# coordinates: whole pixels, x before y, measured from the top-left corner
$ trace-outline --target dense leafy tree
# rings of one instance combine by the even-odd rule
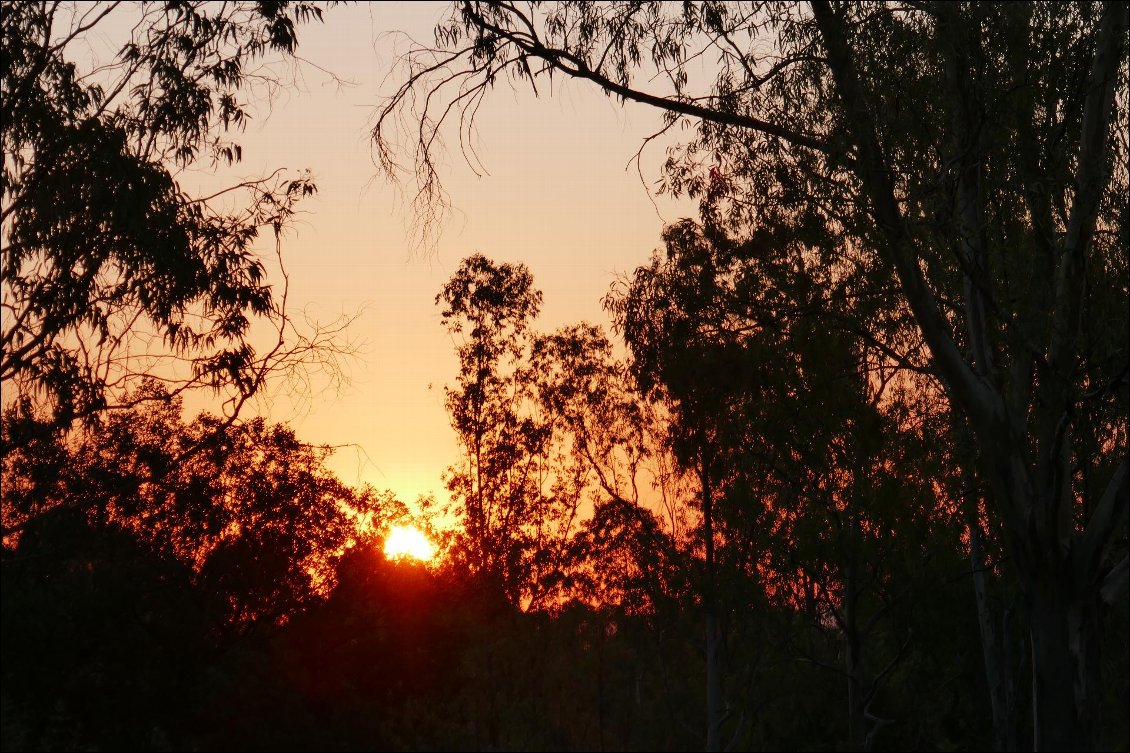
[[[551,418],[551,443],[557,458],[556,467],[568,468],[586,505],[578,521],[583,529],[564,559],[569,566],[565,593],[593,605],[614,605],[629,612],[654,612],[664,599],[684,591],[679,586],[686,578],[676,573],[685,568],[688,522],[679,469],[661,439],[666,427],[661,407],[642,399],[624,363],[613,355],[613,345],[598,326],[581,322],[535,338],[529,356],[529,369],[541,415]]]
[[[62,443],[53,431],[5,457],[4,509],[35,512],[3,552],[3,745],[14,748],[275,749],[701,749],[703,671],[700,525],[688,514],[689,536],[672,536],[655,499],[633,501],[627,438],[637,429],[617,404],[636,401],[599,330],[582,324],[537,339],[538,391],[566,455],[581,444],[610,481],[588,480],[594,508],[579,511],[579,531],[567,544],[576,601],[522,611],[455,557],[427,566],[385,560],[380,551],[381,531],[401,510],[394,501],[342,488],[319,467],[325,451],[300,444],[287,429],[253,422],[217,434],[207,417],[186,423],[165,399],[111,418],[92,444]],[[830,682],[826,664],[845,664],[845,634],[831,611],[843,610],[844,544],[854,545],[863,574],[857,610],[864,620],[884,609],[885,590],[928,578],[930,597],[896,600],[863,638],[862,670],[882,672],[891,657],[902,655],[877,685],[871,710],[893,720],[875,740],[886,749],[966,748],[988,734],[985,716],[974,713],[980,656],[967,645],[977,626],[960,560],[936,545],[927,556],[896,557],[914,527],[899,522],[896,536],[860,537],[856,531],[905,514],[881,483],[884,473],[906,479],[924,467],[911,442],[892,468],[867,466],[865,452],[888,441],[849,423],[855,386],[811,358],[837,342],[797,325],[813,347],[777,351],[784,368],[809,363],[793,384],[810,409],[772,429],[777,446],[792,442],[781,473],[756,489],[758,499],[737,496],[756,474],[718,473],[718,603],[730,606],[725,728],[735,747],[800,749],[847,740],[843,684]],[[750,512],[767,503],[796,513],[757,538]],[[819,494],[850,496],[870,483],[876,493],[867,505],[820,506]],[[215,438],[173,472],[159,471],[199,434]],[[828,472],[857,442],[854,485]],[[791,402],[767,386],[765,411],[790,411]],[[67,505],[67,489],[92,494],[98,505]],[[831,596],[813,589],[812,607],[804,602],[805,584],[818,582]],[[697,498],[690,483],[675,495],[683,504]],[[358,532],[363,508],[374,514]]]
[[[455,387],[447,388],[447,404],[453,426],[466,456],[466,464],[448,471],[447,484],[466,534],[464,553],[472,570],[496,581],[515,604],[532,597],[533,558],[545,552],[539,529],[548,518],[542,484],[545,471],[548,429],[532,411],[529,381],[520,375],[528,345],[529,325],[540,309],[541,293],[533,287],[532,277],[524,265],[498,264],[478,254],[466,258],[435,300],[444,306],[441,316],[449,332],[464,339],[458,346],[460,372]]]
[[[212,4],[199,2],[82,4],[5,2],[0,17],[4,52],[0,61],[0,135],[4,165],[0,178],[0,286],[3,296],[0,377],[5,393],[5,408],[64,427],[123,401],[145,375],[159,375],[178,391],[207,387],[225,397],[230,418],[270,375],[302,363],[316,351],[334,353],[333,330],[300,336],[286,314],[285,295],[267,281],[267,268],[253,245],[263,228],[273,230],[277,241],[300,199],[316,190],[308,174],[288,176],[281,171],[206,195],[191,196],[177,180],[182,168],[238,162],[243,152],[234,138],[252,115],[244,99],[252,82],[271,84],[272,79],[250,74],[251,64],[295,55],[298,25],[322,18],[319,4],[285,2]],[[114,59],[84,62],[84,45],[91,35],[104,33],[123,42]],[[256,321],[272,326],[279,338],[264,351],[252,346],[251,329]],[[4,436],[5,448],[21,440],[18,434]]]
[[[906,640],[886,657],[890,667],[864,668],[881,661],[869,655],[873,636],[891,608],[905,597],[913,579],[904,561],[921,554],[925,522],[935,505],[919,438],[906,431],[912,417],[890,385],[891,375],[869,369],[869,350],[858,340],[826,328],[836,311],[817,312],[794,302],[802,290],[815,290],[811,269],[763,260],[753,251],[756,241],[741,245],[687,220],[665,230],[665,248],[607,299],[633,355],[633,369],[643,388],[669,403],[673,418],[670,439],[678,459],[699,476],[706,574],[702,588],[704,605],[714,611],[708,636],[708,674],[717,685],[711,707],[720,710],[724,671],[721,655],[746,638],[721,627],[746,622],[769,601],[811,615],[815,630],[839,630],[845,639],[841,672],[848,678],[849,740],[854,747],[870,745],[865,719],[879,683],[907,650]],[[707,746],[720,744],[721,713],[716,711]],[[891,566],[896,555],[904,560],[901,573]]]
[[[373,548],[389,524],[406,513],[391,494],[348,488],[324,468],[330,449],[303,444],[289,428],[255,420],[218,429],[223,420],[205,413],[190,423],[180,417],[180,399],[151,394],[135,408],[112,415],[98,430],[64,436],[50,432],[4,455],[2,503],[6,535],[2,557],[4,702],[15,723],[4,746],[36,749],[92,746],[118,749],[189,748],[213,719],[222,730],[226,717],[206,700],[252,689],[260,676],[278,671],[257,664],[254,642],[325,601],[335,589],[344,558],[356,547]],[[263,699],[275,714],[281,701],[277,693]],[[185,461],[183,447],[203,447]],[[241,737],[232,733],[229,744],[241,745]]]
[[[2,679],[5,710],[4,748],[38,750],[69,748],[162,749],[183,732],[185,712],[199,672],[214,654],[210,634],[215,625],[193,584],[189,566],[161,557],[127,531],[94,525],[79,511],[62,510],[39,519],[24,531],[16,548],[6,548],[3,555]]]
[[[742,372],[742,365],[733,359],[734,352],[717,335],[718,317],[709,315],[718,307],[709,248],[694,233],[690,222],[668,229],[665,238],[671,263],[665,267],[656,259],[650,268],[638,270],[624,296],[609,301],[634,357],[633,370],[644,394],[668,401],[674,414],[671,433],[668,437],[681,464],[695,475],[697,481],[704,568],[700,591],[706,624],[707,690],[707,750],[722,749],[724,649],[727,638],[722,624],[727,607],[719,602],[717,542],[718,517],[717,502],[725,494],[724,481],[741,472],[741,461],[731,450],[736,448],[729,376]]]
[[[334,588],[335,563],[356,541],[379,534],[379,527],[405,514],[404,506],[388,493],[352,489],[341,482],[323,466],[332,449],[302,444],[289,428],[258,419],[222,428],[223,420],[205,413],[187,425],[180,417],[181,402],[153,384],[144,388],[153,392],[136,408],[112,415],[98,430],[65,440],[53,438],[12,452],[4,457],[3,528],[12,532],[6,544],[23,546],[24,530],[42,520],[77,514],[97,530],[108,528],[128,532],[151,551],[189,568],[197,585],[210,596],[217,624],[237,631],[259,622],[285,619]],[[186,459],[185,447],[201,448]]]
[[[815,630],[833,625],[843,639],[839,663],[809,656],[847,679],[848,741],[856,749],[870,749],[883,728],[894,721],[875,701],[915,639],[909,627],[903,631],[891,611],[931,598],[937,572],[928,562],[936,553],[957,550],[961,519],[936,499],[923,435],[899,424],[901,411],[867,394],[867,374],[845,372],[832,364],[852,363],[852,355],[842,342],[799,328],[790,337],[792,348],[799,352],[790,388],[797,403],[790,419],[778,418],[775,426],[787,425],[775,454],[781,456],[774,534],[778,541],[767,548],[776,594],[803,606]],[[781,396],[765,402],[779,406],[789,398]],[[841,359],[827,359],[838,348]]]
[[[407,79],[382,109],[374,137],[388,172],[398,169],[386,135],[397,115],[415,116],[421,130],[414,162],[425,199],[439,189],[429,148],[449,112],[472,114],[489,88],[504,77],[530,81],[563,75],[591,82],[612,96],[664,109],[672,126],[684,119],[698,126],[696,138],[666,162],[667,186],[703,197],[708,212],[743,232],[769,228],[778,240],[764,252],[798,256],[818,250],[869,278],[881,317],[851,324],[883,344],[889,356],[915,368],[927,366],[943,381],[948,400],[971,429],[993,513],[1025,598],[1032,646],[1037,749],[1062,749],[1092,746],[1099,718],[1102,614],[1126,590],[1127,452],[1127,126],[1126,5],[1119,2],[1010,4],[886,3],[528,4],[460,1],[437,31],[437,45],[409,53]],[[712,84],[690,74],[689,63],[704,56],[718,61]],[[420,87],[440,112],[410,112]],[[910,318],[915,330],[885,325]],[[920,334],[928,360],[914,352]]]
[[[460,529],[438,563],[387,560],[381,536],[407,510],[391,494],[347,487],[325,469],[331,449],[303,444],[289,427],[236,417],[270,373],[334,348],[326,332],[299,340],[253,246],[261,229],[280,235],[310,179],[277,175],[208,197],[185,195],[176,171],[241,158],[233,135],[250,116],[251,64],[294,56],[296,27],[321,15],[312,3],[2,4],[2,358],[0,735],[3,749],[691,749],[712,748],[974,749],[1023,745],[1030,725],[1037,747],[1127,747],[1126,715],[1099,718],[1099,699],[1120,710],[1130,702],[1126,670],[1126,7],[1124,3],[463,3],[439,29],[435,48],[411,52],[409,79],[381,112],[377,153],[393,171],[388,120],[420,104],[418,168],[425,208],[441,194],[429,148],[448,114],[473,110],[500,77],[573,76],[698,125],[692,142],[669,153],[664,187],[702,198],[702,218],[667,227],[661,249],[606,299],[630,356],[589,323],[535,333],[541,298],[526,267],[470,256],[436,297],[461,365],[446,401],[465,458],[446,475]],[[120,28],[121,54],[88,67],[77,50],[87,34]],[[229,398],[224,414],[182,418],[182,392],[207,386]],[[1033,670],[1033,707],[1017,707],[1014,673]],[[250,347],[257,321],[278,331],[266,353]],[[690,72],[699,57],[717,60],[713,84]],[[412,96],[454,85],[457,99]]]

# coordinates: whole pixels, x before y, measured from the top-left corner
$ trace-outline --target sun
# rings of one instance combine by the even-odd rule
[[[396,526],[391,529],[384,546],[384,552],[387,558],[393,560],[398,560],[408,557],[422,561],[431,560],[435,553],[435,547],[420,529],[410,526]]]

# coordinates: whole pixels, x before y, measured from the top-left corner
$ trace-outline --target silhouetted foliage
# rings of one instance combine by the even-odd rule
[[[530,412],[528,382],[519,376],[527,347],[528,325],[540,308],[542,294],[532,287],[532,277],[524,265],[496,264],[480,254],[466,258],[435,300],[444,307],[440,316],[449,332],[464,339],[458,347],[460,371],[456,386],[446,390],[448,412],[466,458],[466,465],[452,468],[445,479],[466,534],[464,551],[472,571],[494,579],[514,603],[531,596],[531,558],[537,555],[537,531],[547,514],[540,484],[544,469],[547,428]]]
[[[379,112],[373,134],[380,165],[389,177],[402,173],[396,133],[405,125],[418,135],[408,151],[425,220],[445,201],[434,156],[448,121],[459,120],[463,145],[486,95],[502,80],[534,88],[560,75],[594,86],[608,96],[660,109],[668,131],[681,124],[693,129],[690,141],[668,150],[661,188],[701,199],[704,220],[742,237],[764,235],[774,240],[756,252],[801,264],[818,257],[827,275],[814,279],[824,291],[787,290],[798,310],[843,290],[836,280],[853,277],[864,284],[847,291],[861,303],[846,310],[829,300],[843,327],[869,339],[891,365],[930,373],[944,386],[940,395],[971,435],[987,504],[1025,604],[1023,618],[1031,638],[1035,745],[1043,750],[1096,745],[1102,720],[1101,625],[1112,605],[1126,598],[1130,558],[1125,551],[1130,492],[1127,452],[1127,162],[1127,14],[1124,2],[1023,3],[517,3],[456,1],[429,44],[417,44],[402,58],[403,76]]]
[[[316,191],[308,174],[288,177],[281,171],[200,197],[187,194],[175,176],[186,167],[238,162],[243,152],[232,137],[245,126],[252,109],[244,101],[251,64],[272,56],[293,56],[298,25],[321,18],[320,5],[308,3],[144,3],[132,9],[117,3],[69,6],[57,3],[4,2],[1,18],[3,54],[0,70],[0,137],[4,153],[0,187],[3,324],[0,378],[5,392],[4,411],[18,410],[61,428],[123,401],[145,375],[157,373],[181,391],[204,387],[226,396],[232,416],[267,377],[329,347],[325,331],[303,338],[294,331],[285,309],[286,294],[267,280],[267,266],[252,245],[264,227],[277,237],[301,198]],[[125,24],[126,40],[113,59],[82,63],[84,41],[113,23]],[[279,344],[258,353],[249,338],[253,321],[266,322],[279,332]],[[227,200],[245,194],[242,207]],[[258,86],[272,82],[256,73]],[[17,438],[4,436],[4,448]]]
[[[43,500],[2,551],[3,748],[319,750],[332,749],[592,749],[699,750],[704,676],[699,574],[702,553],[667,532],[659,517],[598,485],[604,494],[567,548],[577,565],[569,592],[580,600],[555,602],[549,611],[522,611],[501,592],[491,573],[473,570],[457,557],[427,565],[388,561],[380,551],[382,531],[404,512],[394,499],[347,489],[321,469],[324,451],[301,444],[288,429],[259,422],[214,433],[207,415],[185,423],[163,400],[110,421],[92,445],[30,444],[4,458],[4,510]],[[978,695],[983,678],[965,562],[941,550],[900,560],[875,556],[871,539],[843,537],[851,507],[821,509],[841,522],[798,509],[788,533],[763,531],[755,541],[769,548],[757,567],[750,559],[743,518],[759,500],[733,498],[741,484],[720,488],[719,601],[729,606],[726,697],[733,714],[723,726],[737,747],[799,749],[850,740],[836,671],[813,664],[844,662],[845,635],[828,610],[844,608],[837,597],[801,604],[805,582],[842,580],[842,543],[854,541],[861,566],[878,568],[859,601],[862,612],[881,606],[883,589],[926,581],[929,592],[897,603],[866,637],[867,653],[884,659],[903,653],[880,685],[872,707],[893,721],[873,740],[877,749],[973,749],[992,733]],[[144,480],[196,432],[221,438],[151,488]],[[824,412],[852,411],[844,395],[831,403],[816,403],[802,427],[816,439]],[[99,505],[67,505],[60,488],[96,495]],[[917,525],[899,523],[890,544],[911,540]],[[844,440],[810,442],[810,454],[851,445]],[[859,512],[871,522],[888,504],[879,498]],[[592,368],[578,368],[571,376],[599,385]],[[1106,649],[1124,657],[1125,644],[1115,633]],[[816,455],[809,456],[813,476],[825,474]],[[777,442],[792,436],[782,424]]]
[[[347,486],[326,468],[332,448],[306,444],[287,426],[236,415],[272,368],[299,362],[326,341],[283,345],[289,322],[249,244],[261,226],[279,233],[308,181],[252,182],[248,212],[228,215],[182,193],[172,177],[178,164],[240,158],[224,133],[248,117],[237,99],[247,61],[295,53],[295,26],[321,14],[308,3],[142,4],[130,42],[100,78],[83,75],[65,53],[115,7],[3,3],[3,382],[0,485],[0,746],[5,750],[561,750],[692,750],[711,749],[981,750],[1057,742],[1124,750],[1130,742],[1130,617],[1126,609],[1126,293],[1125,152],[1125,4],[859,4],[459,3],[432,50],[415,50],[408,64],[439,54],[446,65],[413,69],[377,125],[421,87],[459,83],[470,113],[499,75],[572,75],[699,122],[695,140],[666,164],[667,187],[702,197],[702,217],[666,227],[661,248],[605,299],[623,343],[586,322],[537,333],[541,297],[526,266],[469,256],[435,299],[459,356],[459,374],[444,394],[463,457],[446,474],[452,505],[423,500],[424,526],[447,544],[436,562],[390,561],[381,551],[389,525],[412,517],[391,493]],[[228,390],[227,412],[184,419],[181,393],[196,385]],[[136,360],[140,321],[189,372],[161,382],[154,350]],[[692,96],[686,65],[704,49],[719,53],[719,76],[705,97]],[[264,357],[251,352],[247,334],[256,316],[278,324],[279,345]],[[673,90],[654,96],[637,87],[649,56]],[[427,137],[418,156],[425,197],[437,188]]]

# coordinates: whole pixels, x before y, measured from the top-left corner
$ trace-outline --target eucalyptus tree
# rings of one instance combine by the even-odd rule
[[[840,636],[841,643],[832,660],[801,647],[802,657],[846,679],[847,738],[853,749],[870,750],[887,727],[905,721],[887,708],[893,675],[906,672],[902,664],[915,651],[914,620],[895,615],[936,596],[937,571],[932,562],[939,551],[958,548],[961,521],[935,492],[930,463],[933,437],[916,429],[921,420],[913,405],[900,404],[863,364],[858,344],[824,331],[819,320],[803,320],[790,327],[787,349],[780,357],[792,361],[787,393],[761,396],[767,406],[756,425],[765,426],[776,462],[771,472],[777,477],[772,543],[765,549],[774,581],[771,589],[780,600],[798,607],[809,617],[812,630]],[[793,645],[805,647],[803,638]]]
[[[551,418],[552,442],[560,458],[557,465],[575,469],[573,476],[582,486],[581,495],[587,504],[581,530],[565,560],[571,571],[572,595],[592,605],[611,606],[630,614],[660,612],[681,589],[686,567],[689,520],[681,475],[663,440],[669,427],[661,407],[645,399],[636,387],[626,363],[614,355],[613,345],[601,328],[584,321],[535,338],[529,356],[529,369],[542,415]]]
[[[339,353],[336,327],[300,334],[286,310],[286,280],[269,280],[270,264],[253,245],[263,229],[272,232],[281,265],[281,236],[300,200],[316,191],[309,173],[278,172],[197,194],[183,184],[185,169],[204,170],[241,161],[238,135],[255,112],[254,101],[283,87],[278,65],[295,62],[299,26],[322,19],[321,4],[301,2],[243,3],[170,2],[74,4],[55,2],[4,2],[0,16],[4,54],[0,63],[0,138],[4,152],[0,179],[0,265],[2,298],[0,375],[6,415],[22,415],[64,429],[107,408],[128,407],[124,396],[150,394],[136,389],[145,376],[161,377],[175,394],[201,388],[223,396],[231,419],[268,377],[320,358],[329,367]],[[103,39],[121,46],[103,59],[96,51]],[[4,447],[20,443],[20,434],[7,432]]]
[[[655,467],[657,421],[632,386],[629,377],[600,328],[584,322],[541,335],[532,329],[543,300],[528,269],[522,264],[496,263],[479,253],[465,259],[437,297],[445,326],[456,341],[460,370],[455,384],[446,388],[447,406],[465,461],[450,468],[445,479],[465,531],[458,553],[472,570],[496,581],[512,602],[528,609],[554,609],[573,599],[606,606],[624,596],[627,611],[648,611],[666,596],[664,581],[677,558],[675,543],[686,522],[672,506],[661,521],[650,497],[655,486],[662,497],[664,473]],[[597,535],[598,531],[617,532],[609,538]]]
[[[670,153],[665,165],[666,188],[703,198],[706,210],[739,232],[772,227],[781,241],[766,253],[796,255],[820,247],[877,282],[880,319],[907,319],[915,329],[868,328],[892,359],[931,370],[973,434],[996,520],[1026,602],[1032,646],[1035,743],[1038,749],[1088,748],[1094,741],[1100,706],[1098,642],[1104,610],[1127,590],[1127,405],[1127,125],[1126,4],[1122,2],[1030,3],[667,3],[532,4],[455,2],[450,17],[436,28],[436,43],[408,53],[404,80],[382,107],[374,133],[380,164],[392,175],[400,169],[392,127],[405,117],[419,127],[412,163],[424,199],[442,199],[432,148],[449,116],[470,127],[482,98],[502,79],[538,86],[555,75],[588,81],[613,98],[661,108],[670,127],[686,122],[697,128],[691,141]],[[691,65],[703,58],[715,61],[713,80],[705,81]]]
[[[741,396],[733,389],[749,372],[752,362],[740,346],[741,336],[727,330],[730,317],[720,294],[715,255],[709,241],[697,232],[697,225],[689,220],[665,230],[666,256],[654,256],[650,266],[638,268],[628,283],[605,299],[632,354],[631,369],[643,397],[669,404],[673,418],[667,440],[682,466],[695,477],[704,568],[698,589],[705,620],[706,690],[706,750],[721,750],[726,702],[724,698],[727,605],[719,597],[718,551],[719,503],[727,493],[727,484],[749,464],[741,449],[753,427],[739,418]]]
[[[79,443],[52,434],[7,452],[0,460],[3,475],[2,504],[5,532],[12,517],[25,524],[4,539],[0,560],[3,583],[3,660],[5,743],[23,738],[15,747],[163,747],[171,740],[197,740],[201,714],[217,720],[215,735],[228,732],[220,707],[241,707],[227,694],[259,694],[264,687],[286,687],[267,654],[250,648],[274,642],[260,639],[326,603],[358,549],[370,550],[390,523],[408,511],[390,493],[347,487],[325,467],[332,449],[302,443],[290,428],[258,418],[232,425],[209,413],[185,421],[180,398],[152,394],[135,407],[110,414]],[[256,713],[285,714],[276,702],[264,702]],[[67,503],[79,494],[92,502],[81,507]],[[344,629],[339,620],[322,637]],[[203,448],[185,458],[187,446]]]
[[[857,282],[850,278],[826,281],[821,293],[832,310],[812,305],[821,266],[810,259],[808,268],[789,259],[766,259],[755,251],[762,238],[738,244],[719,231],[687,220],[666,228],[664,248],[607,299],[632,353],[632,368],[643,390],[669,404],[673,419],[670,439],[677,457],[698,476],[706,573],[702,594],[708,622],[708,673],[716,687],[710,701],[712,727],[719,728],[724,648],[749,641],[741,635],[729,640],[724,627],[736,615],[772,605],[809,614],[817,632],[841,634],[843,666],[831,667],[847,679],[848,739],[853,747],[868,748],[886,721],[872,707],[877,693],[908,650],[909,637],[888,638],[890,613],[920,584],[905,563],[920,560],[925,533],[938,505],[922,462],[924,442],[910,431],[921,408],[894,387],[895,370],[874,367],[876,351],[866,341],[833,328]],[[708,748],[720,744],[720,730],[708,729]],[[830,667],[808,651],[802,658]]]
[[[479,253],[466,258],[436,298],[446,330],[462,339],[457,346],[460,368],[455,385],[446,389],[448,411],[466,462],[449,470],[446,482],[466,531],[465,555],[472,570],[495,580],[514,604],[531,597],[530,569],[537,539],[530,525],[536,526],[544,511],[542,484],[549,430],[531,411],[533,398],[529,381],[521,375],[529,343],[529,326],[539,312],[542,298],[528,269],[522,264],[497,264]]]

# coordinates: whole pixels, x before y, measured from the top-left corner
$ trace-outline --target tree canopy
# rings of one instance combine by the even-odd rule
[[[289,174],[282,170],[204,195],[190,195],[179,182],[185,167],[237,163],[243,155],[237,137],[254,110],[248,89],[281,83],[262,64],[295,54],[299,26],[321,19],[322,6],[312,3],[144,3],[139,6],[4,2],[2,15],[3,57],[0,67],[0,135],[4,154],[0,185],[3,352],[0,368],[7,415],[14,411],[61,427],[119,405],[148,375],[162,378],[174,394],[205,387],[228,400],[228,415],[233,417],[267,377],[320,355],[336,353],[340,325],[310,333],[299,333],[286,312],[286,290],[268,279],[267,266],[254,244],[263,229],[274,232],[277,244],[300,199],[316,191],[309,173]],[[111,60],[84,60],[83,40],[110,27],[123,27],[124,42]],[[255,348],[254,323],[269,327],[276,337]],[[8,433],[5,445],[20,440]]]
[[[386,173],[397,175],[394,124],[415,123],[414,170],[425,205],[442,198],[431,150],[449,116],[471,126],[481,99],[502,79],[533,86],[559,75],[587,81],[619,100],[662,108],[669,126],[689,122],[696,135],[664,163],[665,189],[701,197],[704,217],[739,234],[766,232],[774,238],[761,252],[798,259],[818,254],[832,276],[858,275],[879,319],[853,316],[852,328],[882,345],[894,363],[930,371],[973,434],[990,504],[1030,610],[1038,749],[1087,747],[1094,733],[1099,665],[1093,651],[1103,608],[1127,590],[1127,555],[1121,549],[1127,518],[1127,229],[1127,8],[1120,2],[1006,4],[892,3],[518,3],[454,2],[449,18],[437,27],[435,45],[417,47],[406,56],[403,82],[381,108],[373,138]],[[712,82],[690,72],[700,57],[712,61]]]

